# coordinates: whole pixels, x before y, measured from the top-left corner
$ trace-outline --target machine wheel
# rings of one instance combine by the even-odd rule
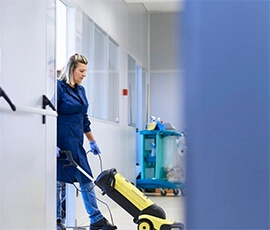
[[[152,223],[150,221],[146,220],[140,220],[137,227],[137,230],[154,230],[152,226]]]
[[[166,196],[167,193],[166,190],[160,189],[160,192],[162,196]]]
[[[179,190],[177,189],[173,189],[173,193],[176,197],[179,193]]]

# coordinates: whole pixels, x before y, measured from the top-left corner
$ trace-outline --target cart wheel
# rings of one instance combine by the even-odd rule
[[[179,190],[177,189],[173,189],[173,193],[176,197],[179,193]]]
[[[146,220],[140,220],[137,227],[137,230],[153,230],[152,223],[150,221]]]
[[[166,196],[167,193],[166,190],[160,189],[160,192],[162,196]]]

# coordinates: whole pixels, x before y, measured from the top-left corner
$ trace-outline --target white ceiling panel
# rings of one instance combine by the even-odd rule
[[[146,9],[150,12],[168,12],[173,11],[171,12],[180,11],[181,8],[180,3],[176,2],[162,3],[164,2],[160,3],[162,2],[158,3],[143,3]]]
[[[140,3],[144,5],[148,12],[174,12],[182,10],[182,6],[183,0],[124,0],[127,4],[138,3]]]

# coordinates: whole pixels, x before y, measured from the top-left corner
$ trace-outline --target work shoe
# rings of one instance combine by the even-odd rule
[[[99,221],[94,223],[90,225],[90,230],[112,230],[117,229],[117,226],[110,224],[106,218],[104,218],[100,220]]]
[[[65,225],[63,224],[61,219],[57,219],[57,230],[66,230]]]

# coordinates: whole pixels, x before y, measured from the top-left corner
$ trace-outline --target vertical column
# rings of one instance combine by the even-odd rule
[[[183,29],[183,54],[187,96],[186,105],[188,154],[187,159],[188,190],[187,199],[187,229],[269,229],[269,71],[269,1],[187,1],[181,22]]]

